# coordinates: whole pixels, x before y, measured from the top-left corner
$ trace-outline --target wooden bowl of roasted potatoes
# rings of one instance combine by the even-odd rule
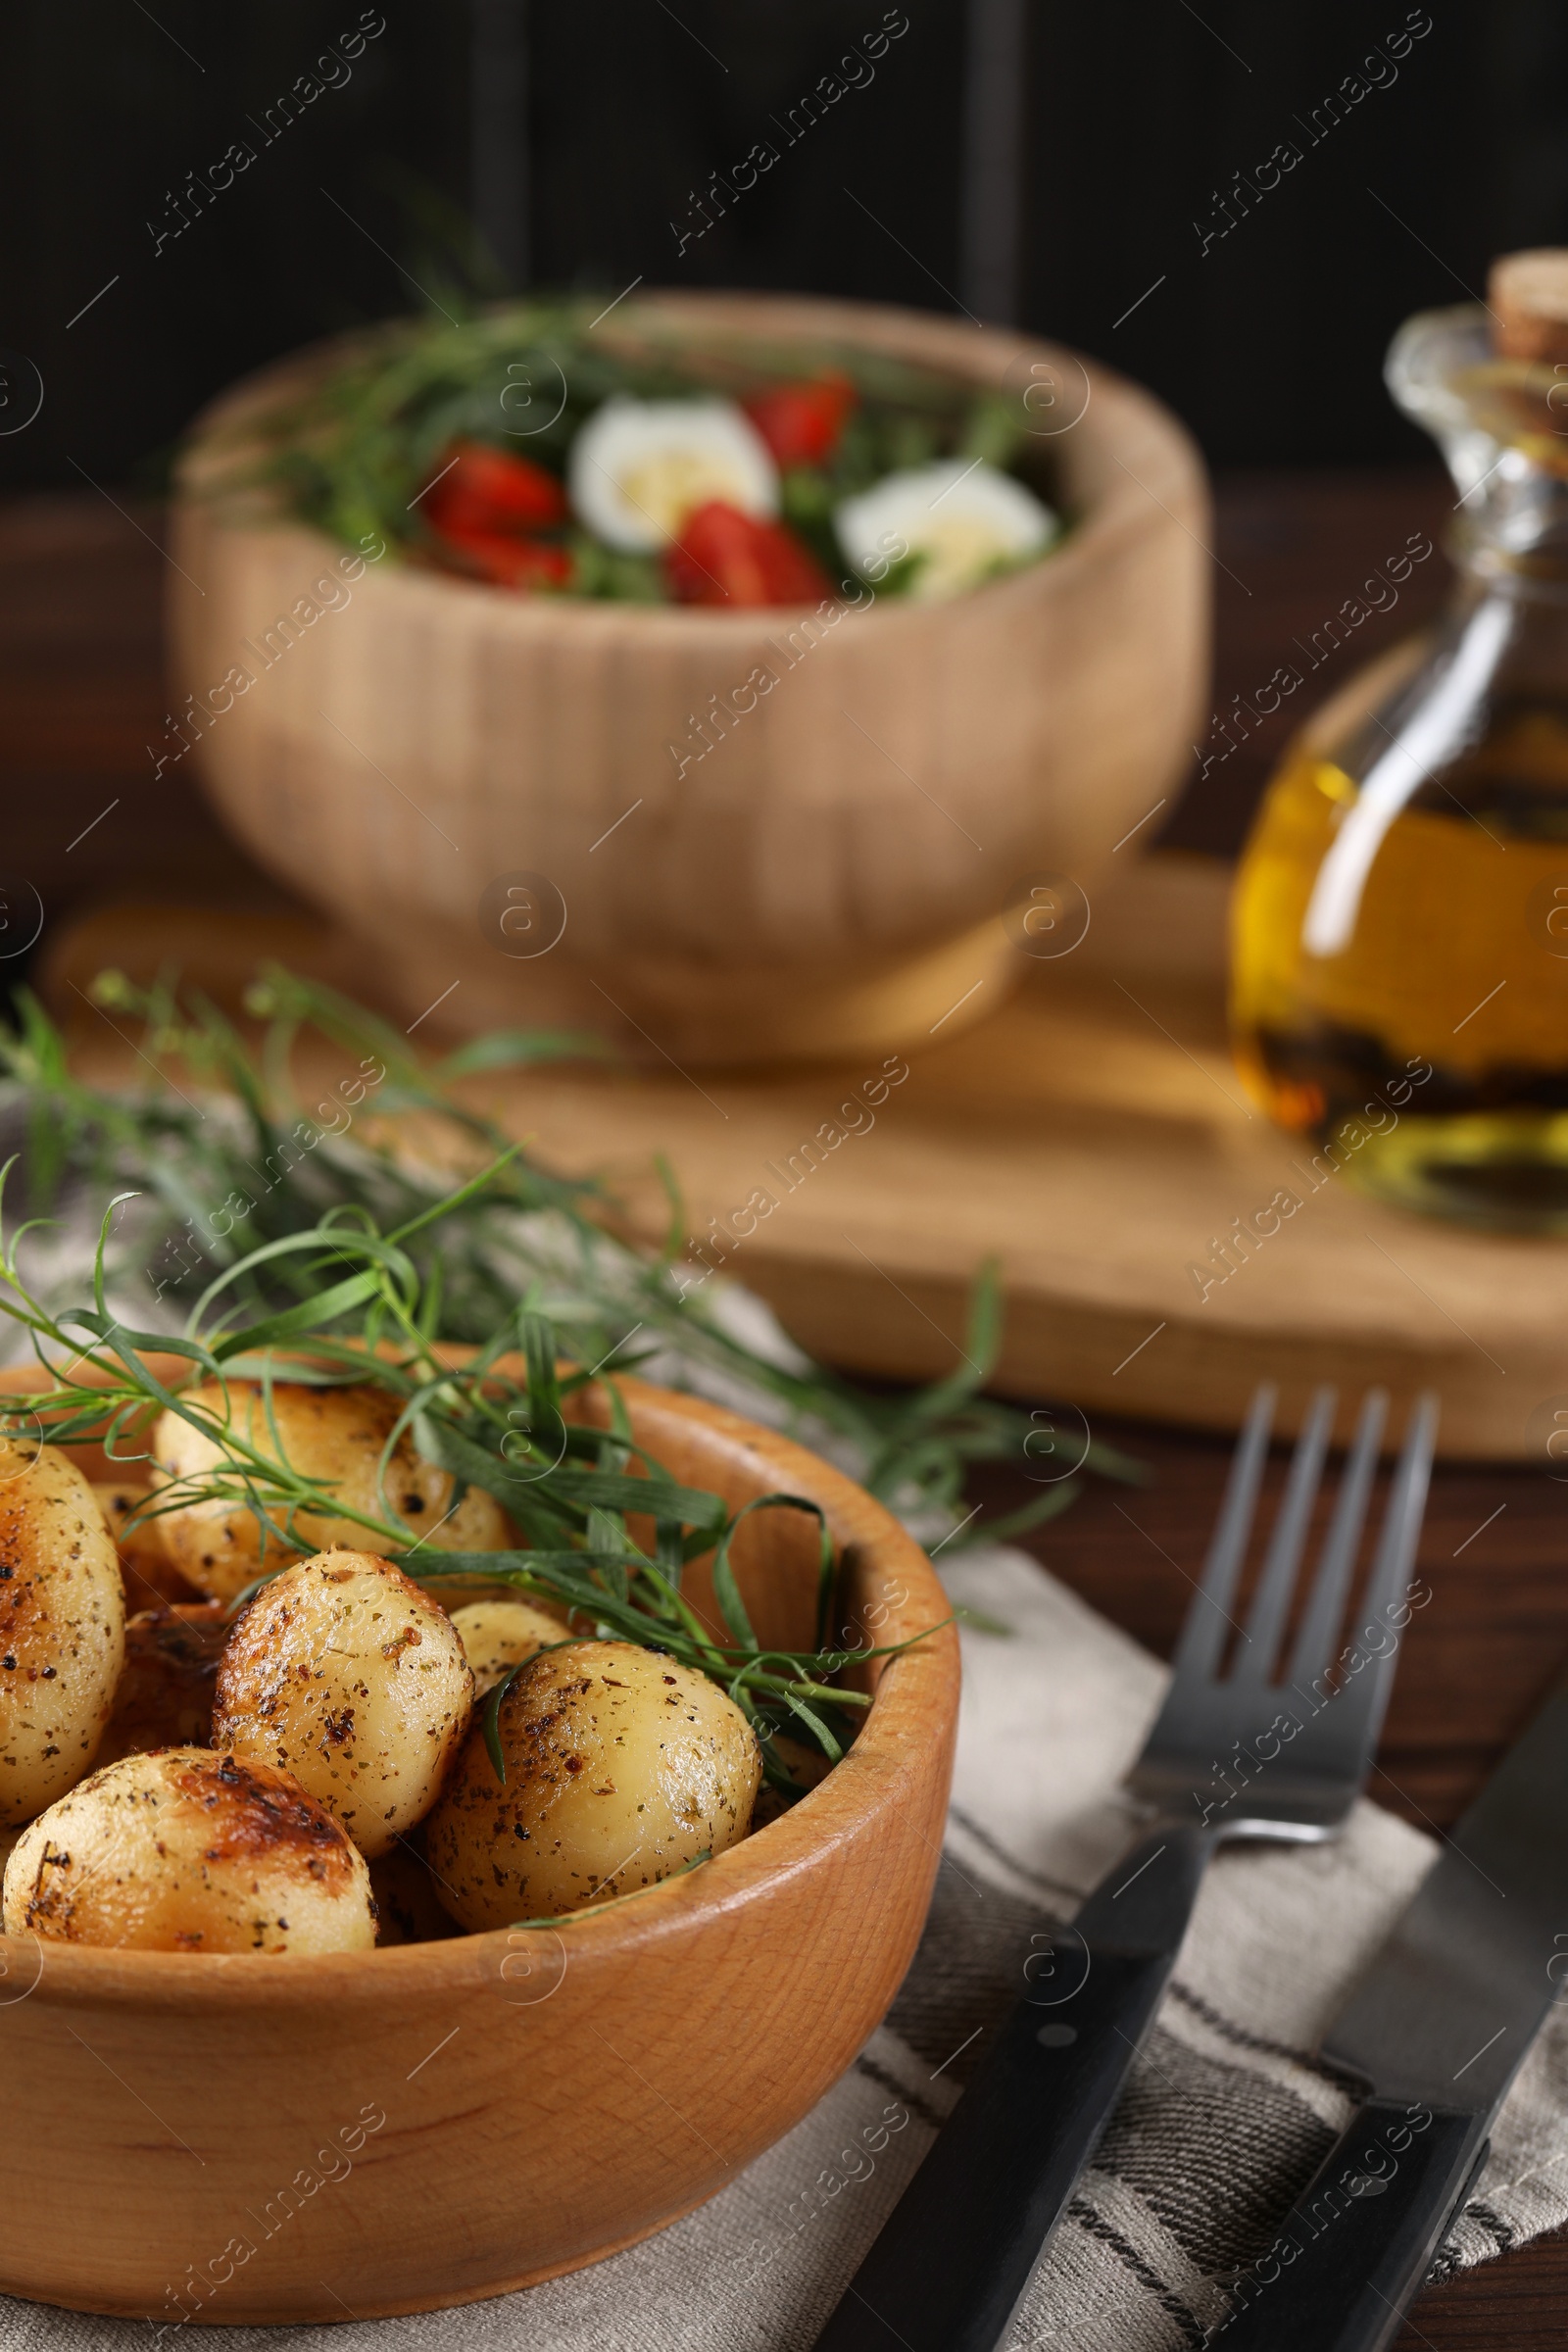
[[[174,1493],[202,1440],[187,1422],[152,1427],[146,1463],[13,1437],[0,1462],[0,1845],[5,1858],[0,2025],[6,2130],[0,2290],[162,2326],[321,2321],[403,2313],[483,2298],[585,2265],[653,2232],[710,2197],[808,2112],[879,2023],[914,1951],[939,1855],[956,1721],[957,1648],[943,1592],[923,1552],[880,1504],[809,1451],[713,1405],[630,1380],[578,1392],[567,1418],[621,1430],[677,1481],[754,1509],[735,1529],[727,1568],[762,1650],[816,1648],[823,1606],[863,1649],[857,1735],[796,1802],[769,1803],[752,1727],[717,1679],[473,1577],[422,1585],[365,1546],[354,1524],[300,1518],[291,1548],[220,1501],[145,1514],[146,1482]],[[349,1498],[379,1460],[401,1519],[450,1555],[505,1549],[497,1504],[400,1443],[387,1474],[385,1403],[371,1390],[290,1388],[286,1378],[230,1408]],[[691,1559],[680,1590],[700,1625],[719,1629],[711,1557]],[[37,1393],[37,1372],[8,1371],[0,1389]]]

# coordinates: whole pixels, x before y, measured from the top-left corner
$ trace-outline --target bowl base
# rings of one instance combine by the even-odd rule
[[[408,918],[364,941],[364,953],[376,997],[421,1024],[425,1037],[467,1038],[493,1028],[566,1028],[602,1040],[626,1061],[720,1065],[844,1058],[922,1044],[934,1033],[948,1037],[997,1008],[1028,967],[1001,920],[991,918],[919,956],[879,958],[858,971],[820,973],[808,964],[733,968],[626,952],[603,962],[572,958],[562,946],[533,958],[516,957],[453,932],[433,934],[427,917]]]
[[[723,2182],[647,2227],[566,2259],[489,2282],[467,2286],[456,2285],[434,2294],[381,2300],[361,2296],[353,2309],[323,2288],[323,2300],[313,2301],[311,2290],[290,2289],[285,2302],[251,2299],[223,2306],[218,2297],[192,2316],[204,2327],[282,2326],[379,2320],[464,2306],[502,2297],[597,2265],[659,2234],[700,2209],[729,2183]],[[54,2308],[118,2319],[147,2319],[146,2301],[73,2296],[65,2293],[43,2295],[0,2275],[0,2293]]]

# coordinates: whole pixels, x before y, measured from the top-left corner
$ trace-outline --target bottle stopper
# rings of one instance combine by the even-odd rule
[[[1568,248],[1543,248],[1501,256],[1492,264],[1487,299],[1493,316],[1493,339],[1496,356],[1550,365],[1568,362]]]

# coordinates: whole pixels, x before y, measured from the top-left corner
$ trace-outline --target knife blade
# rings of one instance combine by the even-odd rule
[[[1267,2250],[1232,2286],[1237,2308],[1219,2331],[1228,2352],[1379,2352],[1391,2342],[1484,2163],[1494,2117],[1568,1974],[1568,1679],[1560,1683],[1459,1824],[1370,1967],[1342,2006],[1321,2044],[1326,2064],[1371,2086],[1350,2124]]]

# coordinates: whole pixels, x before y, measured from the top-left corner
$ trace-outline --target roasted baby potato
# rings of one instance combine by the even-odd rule
[[[497,1723],[508,1778],[499,1785],[479,1725],[472,1729],[426,1828],[424,1842],[441,1900],[463,1926],[476,1931],[564,1914],[654,1883],[708,1852],[715,1855],[747,1835],[762,1769],[758,1740],[742,1711],[707,1677],[633,1643],[592,1641],[546,1651],[525,1665],[499,1704]]]
[[[467,1728],[473,1698],[473,1680],[452,1620],[417,1585],[386,1561],[363,1552],[334,1549],[283,1571],[257,1595],[233,1628],[219,1670],[213,1719],[213,1745],[286,1770],[341,1820],[364,1853],[378,1856],[428,1811]]]
[[[129,1481],[94,1484],[91,1489],[118,1551],[128,1610],[134,1612],[169,1603],[187,1603],[201,1599],[201,1594],[171,1558],[165,1546],[161,1519],[144,1519],[127,1528],[129,1515],[150,1496],[150,1486]]]
[[[23,1833],[5,1869],[3,1918],[6,1933],[124,1948],[227,1953],[315,1953],[369,1949],[376,1936],[368,1864],[336,1820],[283,1772],[191,1746],[129,1756],[101,1769],[50,1807]]]
[[[475,1681],[476,1694],[482,1697],[510,1671],[546,1645],[568,1640],[565,1624],[537,1605],[521,1598],[480,1600],[452,1610],[452,1624],[459,1635]]]
[[[514,1541],[509,1521],[494,1497],[472,1486],[454,1511],[452,1476],[418,1456],[405,1436],[386,1466],[383,1502],[377,1488],[378,1462],[400,1407],[392,1394],[370,1388],[321,1389],[284,1382],[272,1390],[272,1416],[283,1458],[298,1472],[332,1486],[341,1501],[377,1517],[387,1513],[408,1526],[410,1544],[423,1536],[434,1550],[495,1550]],[[292,1561],[303,1547],[364,1549],[368,1532],[351,1520],[302,1515],[296,1523],[302,1545],[287,1547],[269,1538],[264,1551],[257,1520],[246,1505],[207,1498],[169,1511],[159,1522],[168,1553],[179,1570],[207,1594],[230,1600],[262,1571]],[[174,1412],[165,1412],[155,1426],[152,1444],[158,1485],[207,1473],[222,1460],[218,1445]],[[270,1458],[279,1458],[261,1389],[255,1384],[228,1384],[235,1434]],[[188,1400],[221,1415],[222,1391],[208,1382],[186,1392]]]
[[[26,1822],[80,1779],[92,1762],[109,1717],[123,1659],[125,1610],[117,1552],[86,1479],[55,1446],[13,1448],[0,1442],[0,1823]]]
[[[218,1665],[230,1631],[221,1602],[200,1602],[148,1609],[128,1618],[125,1630],[125,1662],[115,1696],[114,1709],[98,1755],[101,1764],[163,1746],[205,1746],[211,1744],[211,1723]]]

